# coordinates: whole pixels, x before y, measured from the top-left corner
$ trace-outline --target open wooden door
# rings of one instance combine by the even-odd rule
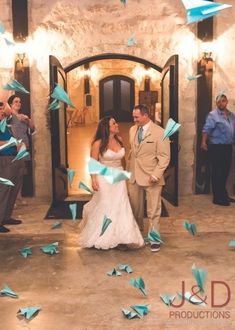
[[[162,71],[161,86],[161,105],[162,121],[162,125],[165,129],[167,121],[170,117],[177,122],[178,120],[178,55],[174,55],[169,58],[164,67]],[[178,142],[178,133],[176,133],[170,137],[171,145],[171,158],[170,163],[165,173],[165,179],[166,183],[163,189],[162,196],[173,205],[178,206],[178,153],[179,149]]]
[[[67,158],[67,141],[66,118],[66,104],[60,101],[60,105],[59,109],[53,110],[50,111],[51,142],[52,172],[52,192],[53,202],[59,202],[64,200],[68,195],[68,188],[67,169],[68,165]],[[50,92],[52,92],[54,88],[56,83],[60,84],[66,91],[66,74],[63,68],[58,60],[53,56],[49,56],[50,76]],[[49,101],[52,102],[53,98]]]

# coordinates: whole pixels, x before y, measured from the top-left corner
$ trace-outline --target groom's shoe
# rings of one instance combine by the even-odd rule
[[[3,224],[6,225],[18,225],[22,223],[22,221],[17,219],[9,218],[11,219],[5,220],[4,219]]]
[[[0,233],[5,233],[11,231],[9,229],[2,225],[0,225]]]
[[[160,249],[160,243],[158,242],[153,242],[155,243],[151,243],[151,252],[158,252]]]

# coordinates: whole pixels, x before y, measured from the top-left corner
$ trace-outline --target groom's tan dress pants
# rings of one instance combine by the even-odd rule
[[[153,184],[150,186],[140,186],[136,183],[128,183],[129,195],[130,201],[134,216],[138,224],[141,231],[143,232],[144,228],[144,205],[145,197],[146,195],[147,207],[147,214],[150,224],[150,228],[154,227],[156,229],[160,232],[160,227],[161,205],[161,197],[162,185]]]

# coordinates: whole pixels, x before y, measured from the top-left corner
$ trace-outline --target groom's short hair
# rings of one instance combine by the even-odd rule
[[[134,108],[134,110],[139,110],[142,115],[147,114],[149,118],[150,116],[150,109],[148,105],[144,104],[139,104],[140,105],[136,105]]]

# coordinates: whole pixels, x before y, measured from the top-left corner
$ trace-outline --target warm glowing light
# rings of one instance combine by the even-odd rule
[[[132,72],[133,77],[134,77],[139,85],[140,85],[143,79],[147,77],[151,78],[151,80],[155,81],[159,80],[160,76],[160,73],[154,69],[153,68],[149,68],[147,69],[144,67],[140,65],[136,65]]]

